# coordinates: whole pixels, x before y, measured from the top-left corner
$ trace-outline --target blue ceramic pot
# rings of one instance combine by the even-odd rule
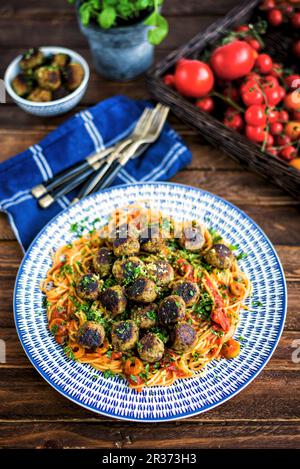
[[[80,28],[83,34],[88,40],[92,54],[94,66],[97,72],[106,78],[116,80],[128,80],[136,77],[146,71],[151,65],[153,61],[154,48],[147,40],[147,33],[149,29],[142,21],[132,25],[112,28],[107,30],[101,29],[97,24],[91,24],[87,26],[83,26],[78,15],[77,15]],[[80,2],[76,5],[79,6]]]

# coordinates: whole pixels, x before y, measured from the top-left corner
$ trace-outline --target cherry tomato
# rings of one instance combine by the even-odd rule
[[[243,120],[240,114],[236,113],[237,114],[229,115],[228,115],[225,117],[223,122],[225,126],[231,129],[238,131],[242,130],[242,129],[244,125]]]
[[[287,16],[291,16],[294,12],[294,9],[292,5],[284,5],[283,7],[283,11]]]
[[[296,29],[299,29],[300,27],[300,12],[298,12],[294,14],[291,18],[291,22],[292,26]]]
[[[258,104],[263,104],[264,102],[264,97],[262,92],[257,84],[253,84],[255,85],[250,85],[246,90],[242,91],[242,98],[244,103],[247,107],[251,105]]]
[[[267,116],[265,111],[265,107],[261,105],[252,105],[246,110],[245,115],[245,119],[247,123],[248,124],[254,126],[265,126],[267,121]]]
[[[231,359],[235,358],[239,355],[240,351],[240,343],[235,340],[232,338],[231,338],[222,346],[221,353],[222,357],[223,357],[226,359]]]
[[[296,57],[300,57],[300,40],[299,40],[294,43],[292,48],[293,52],[293,53]]]
[[[267,152],[273,156],[278,156],[278,150],[275,148],[270,147],[270,149],[268,146],[267,151]]]
[[[214,102],[212,98],[210,97],[206,97],[201,99],[196,102],[196,106],[202,110],[206,112],[211,113],[214,109]]]
[[[289,115],[287,111],[283,110],[281,110],[280,112],[279,110],[278,121],[284,123],[285,123],[289,121]]]
[[[291,121],[287,123],[285,127],[285,133],[290,137],[292,141],[294,141],[300,138],[300,121]]]
[[[248,37],[245,39],[248,44],[255,50],[253,51],[257,51],[261,50],[262,47],[260,42],[256,39],[252,37]]]
[[[263,142],[265,138],[265,132],[264,128],[259,126],[255,126],[247,125],[245,129],[245,132],[248,139],[254,142]]]
[[[274,122],[270,124],[270,131],[272,135],[280,135],[283,131],[283,127],[282,123],[278,122]]]
[[[281,86],[280,86],[276,89],[278,89],[280,96],[280,101],[282,101],[286,95],[286,93],[285,89]]]
[[[260,73],[265,74],[269,73],[272,70],[273,66],[273,62],[271,57],[267,54],[260,54],[256,60],[256,64],[255,64],[258,69]]]
[[[208,94],[212,89],[214,85],[214,78],[213,73],[210,67],[206,63],[196,60],[182,60],[177,63],[175,74],[175,84],[176,88],[182,95],[195,98],[199,98],[204,96]]]
[[[170,74],[168,74],[163,77],[163,82],[168,86],[174,86],[175,82],[175,78],[174,75]]]
[[[270,124],[278,121],[279,117],[279,112],[276,110],[275,110],[268,108],[266,112],[267,113],[267,117],[268,121]]]
[[[300,88],[286,95],[284,102],[285,106],[288,110],[291,110],[300,111]]]
[[[249,26],[247,25],[241,25],[237,26],[234,30],[237,32],[245,32],[249,31]]]
[[[271,72],[270,71],[270,75],[271,75],[277,78],[282,76],[283,72],[282,65],[277,63],[274,63],[273,66],[273,68]]]
[[[232,80],[244,77],[253,69],[255,62],[252,49],[246,41],[236,40],[223,46],[217,47],[213,52],[211,56],[210,62],[214,72],[219,78],[227,80]]]
[[[276,141],[279,146],[286,146],[291,143],[291,138],[287,135],[280,135],[276,137]]]
[[[294,167],[296,169],[300,170],[300,158],[298,157],[294,159],[290,162],[290,166]]]
[[[288,146],[286,147],[280,151],[280,156],[287,161],[290,161],[297,156],[297,154],[296,149],[292,146]]]
[[[268,104],[268,105],[273,106],[275,106],[279,104],[282,99],[281,90],[280,92],[279,87],[266,87],[264,91],[265,93],[265,97]]]
[[[270,10],[274,8],[275,8],[276,4],[275,0],[265,0],[260,7],[260,9],[265,10]]]
[[[275,8],[269,11],[267,15],[267,19],[270,25],[276,27],[282,24],[283,20],[283,16],[281,11],[279,9],[275,9]]]
[[[268,134],[266,138],[266,145],[268,148],[273,146],[274,144],[274,137],[270,134]]]
[[[286,77],[285,76],[285,81],[288,87],[292,90],[294,90],[300,87],[300,75],[296,74],[292,74]]]
[[[264,85],[262,86],[275,86],[275,87],[279,86],[279,84],[278,79],[274,76],[270,75],[266,75],[264,78]]]

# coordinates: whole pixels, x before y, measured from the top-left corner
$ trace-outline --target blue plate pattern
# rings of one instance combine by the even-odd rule
[[[14,297],[14,311],[15,321],[20,340],[32,364],[55,389],[74,402],[92,411],[120,419],[152,422],[172,420],[194,415],[213,408],[234,396],[253,380],[266,364],[278,343],[283,328],[286,312],[286,287],[282,267],[272,244],[261,230],[248,216],[228,202],[207,192],[178,184],[164,183],[142,183],[125,186],[115,187],[89,197],[61,213],[48,224],[36,238],[27,252],[20,267],[16,281]],[[136,393],[117,377],[104,379],[101,373],[88,365],[74,362],[66,357],[61,346],[57,345],[48,330],[45,311],[42,305],[43,296],[40,291],[39,286],[51,264],[51,252],[63,244],[70,242],[74,236],[70,231],[70,224],[85,219],[91,221],[98,216],[103,224],[116,208],[142,200],[153,209],[159,209],[179,220],[197,219],[218,230],[228,242],[240,245],[239,251],[249,253],[241,265],[253,284],[253,295],[247,302],[252,311],[241,311],[241,318],[235,336],[244,338],[240,356],[233,360],[210,363],[206,371],[193,378],[180,380],[170,387],[158,387],[146,388],[140,393]],[[251,306],[258,300],[264,306]]]

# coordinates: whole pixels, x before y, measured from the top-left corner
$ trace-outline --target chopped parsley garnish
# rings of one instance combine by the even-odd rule
[[[222,240],[222,236],[213,228],[209,228],[208,230],[210,234],[212,237],[212,239],[213,243],[217,243],[218,241]]]
[[[73,270],[72,266],[68,264],[64,264],[60,269],[60,272],[63,276],[64,275],[67,273],[71,275],[74,273]]]
[[[259,301],[253,301],[251,305],[254,307],[262,307],[263,305],[264,304]]]
[[[44,296],[42,300],[42,304],[43,308],[47,309],[50,305],[50,302],[48,301],[46,296]]]
[[[203,292],[201,295],[200,299],[194,307],[193,312],[202,319],[206,320],[210,318],[210,315],[212,310],[213,304],[213,300],[211,296],[207,292]]]
[[[59,327],[58,325],[53,325],[51,328],[51,333],[54,335],[56,335],[58,331]]]
[[[245,259],[248,255],[247,253],[243,252],[242,252],[236,256],[236,258],[238,261],[241,260]]]
[[[236,245],[231,244],[230,243],[229,248],[231,251],[237,251],[235,250],[239,249],[239,244],[234,244]]]
[[[64,352],[69,359],[74,360],[75,360],[74,352],[73,351],[71,347],[69,346],[65,346],[63,350],[64,350]]]
[[[154,311],[148,311],[147,313],[147,317],[151,320],[156,321],[157,317],[157,313]]]
[[[138,380],[137,376],[133,375],[130,375],[130,379],[136,383],[138,382]]]
[[[115,375],[115,373],[110,370],[105,370],[103,373],[103,377],[106,379],[112,377],[116,376]]]

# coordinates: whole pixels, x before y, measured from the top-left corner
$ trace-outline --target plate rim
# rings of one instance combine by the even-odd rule
[[[186,418],[195,416],[213,409],[219,406],[234,397],[246,388],[263,370],[273,355],[281,338],[286,319],[287,311],[287,286],[283,267],[275,248],[269,238],[256,222],[241,209],[227,200],[206,190],[188,185],[163,181],[138,182],[129,184],[122,184],[110,187],[97,193],[90,195],[61,211],[46,224],[38,233],[30,244],[25,253],[18,270],[14,286],[13,297],[13,311],[14,321],[19,340],[27,357],[33,366],[48,384],[67,399],[91,412],[111,418],[127,421],[146,423],[153,423],[180,420]],[[199,410],[184,412],[173,416],[149,418],[128,417],[124,416],[116,415],[106,411],[97,409],[83,403],[69,395],[57,385],[51,381],[30,354],[25,343],[23,342],[17,319],[17,288],[22,271],[29,254],[39,238],[57,218],[75,206],[82,204],[84,200],[89,199],[96,198],[98,194],[106,193],[118,189],[126,189],[130,187],[141,186],[156,186],[165,185],[171,187],[180,187],[189,191],[193,191],[208,195],[224,203],[235,210],[241,215],[251,222],[264,238],[272,251],[277,263],[282,278],[283,294],[283,314],[281,318],[279,327],[273,347],[268,356],[262,363],[258,369],[235,391],[218,402],[213,404],[208,404]]]

